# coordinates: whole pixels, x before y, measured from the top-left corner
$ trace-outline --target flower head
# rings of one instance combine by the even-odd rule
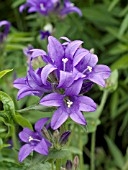
[[[105,79],[109,78],[111,71],[109,67],[105,65],[97,65],[98,59],[98,57],[94,54],[92,53],[88,50],[86,50],[86,54],[80,59],[82,60],[77,61],[74,65],[77,70],[84,75],[85,75],[84,81],[85,80],[90,80],[90,81],[99,85],[103,87],[105,87]],[[74,57],[74,58],[78,58],[78,55],[80,55],[76,53]]]
[[[38,121],[37,122],[35,125],[35,129],[36,131],[34,132],[32,131],[28,128],[24,128],[22,132],[19,133],[19,137],[21,140],[22,141],[26,143],[26,144],[21,147],[19,153],[19,161],[22,162],[31,152],[35,151],[43,155],[48,155],[48,149],[51,145],[51,144],[48,140],[44,138],[41,132],[41,130],[45,124],[49,119],[50,118],[43,118]]]
[[[46,106],[55,106],[59,108],[54,112],[54,113],[51,120],[51,126],[54,130],[60,127],[68,118],[69,117],[74,121],[79,124],[86,125],[86,121],[81,111],[90,112],[92,112],[96,110],[96,105],[92,99],[88,97],[79,95],[80,89],[81,91],[82,81],[80,80],[78,80],[71,86],[65,90],[65,94],[53,93],[47,95],[41,99],[40,104]]]
[[[83,94],[91,89],[94,83],[104,87],[105,85],[105,81],[110,75],[110,68],[105,65],[97,65],[98,57],[94,54],[88,50],[81,47],[83,42],[79,40],[71,41],[65,37],[60,38],[67,41],[61,44],[55,37],[49,36],[48,39],[48,47],[47,45],[48,52],[38,49],[34,49],[30,50],[31,54],[29,69],[26,77],[24,78],[18,79],[14,82],[14,86],[19,89],[18,100],[28,95],[34,95],[38,96],[43,99],[40,100],[40,104],[46,106],[53,106],[58,107],[54,113],[51,120],[51,126],[54,130],[60,127],[69,117],[77,123],[82,125],[86,125],[86,121],[81,111],[88,112],[92,112],[96,110],[96,105],[94,101],[90,98],[86,96],[83,96]],[[31,64],[31,61],[40,56],[46,65],[34,71]]]
[[[28,7],[28,11],[29,13],[34,12],[38,12],[43,15],[46,16],[48,16],[50,13],[59,15],[60,16],[64,16],[68,14],[68,13],[75,12],[79,14],[81,16],[82,14],[79,8],[75,7],[69,0],[64,0],[64,4],[63,8],[60,2],[60,0],[47,0],[49,1],[43,0],[26,0],[28,1],[24,4],[20,6],[19,11],[21,12],[27,7]]]

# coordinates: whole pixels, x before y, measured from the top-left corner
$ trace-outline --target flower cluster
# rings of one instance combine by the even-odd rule
[[[82,125],[86,125],[86,121],[81,111],[88,112],[92,112],[96,110],[96,105],[94,101],[90,98],[83,95],[86,92],[91,89],[92,85],[95,83],[105,88],[105,81],[110,75],[110,68],[105,65],[97,65],[98,57],[90,51],[81,47],[83,42],[79,40],[71,41],[65,37],[60,38],[66,41],[62,44],[55,38],[49,35],[48,40],[48,54],[44,50],[38,49],[34,49],[30,50],[30,58],[29,69],[25,78],[19,78],[14,81],[14,86],[19,89],[18,95],[18,99],[22,98],[29,95],[35,95],[41,97],[40,104],[44,106],[54,106],[58,108],[54,113],[51,120],[51,128],[55,130],[59,128],[69,117],[77,123]],[[32,65],[32,61],[40,56],[41,56],[42,60],[46,65],[36,70],[33,69]]]
[[[73,4],[68,0],[64,0],[64,3],[62,7],[62,5],[60,1],[61,0],[47,0],[49,1],[43,0],[26,0],[28,1],[24,4],[20,6],[19,11],[21,12],[26,8],[28,7],[28,11],[29,13],[33,12],[37,12],[45,16],[48,16],[50,13],[59,15],[60,16],[64,16],[68,14],[68,13],[75,12],[79,14],[81,16],[82,14],[79,8],[75,7],[74,4]]]
[[[46,118],[42,118],[38,120],[35,124],[35,128],[34,126],[35,132],[26,127],[19,133],[19,137],[21,141],[27,143],[20,148],[19,155],[19,161],[22,162],[30,153],[34,151],[39,153],[43,155],[48,155],[49,149],[49,148],[53,147],[52,148],[60,147],[66,144],[70,135],[71,132],[70,131],[66,131],[61,134],[60,134],[58,130],[56,132],[55,130],[52,136],[51,132],[50,134],[48,130],[50,126],[50,123],[48,123],[49,119],[48,117]],[[46,124],[47,123],[49,124]]]
[[[0,43],[2,43],[7,36],[9,32],[10,28],[10,24],[11,26],[10,22],[9,22],[5,20],[1,21],[0,22],[0,28],[3,28],[4,26],[4,30],[2,31],[0,31]]]

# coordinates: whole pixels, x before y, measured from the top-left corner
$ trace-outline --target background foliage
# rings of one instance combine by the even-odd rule
[[[82,10],[83,15],[81,18],[76,14],[70,14],[63,21],[55,22],[54,29],[54,36],[58,38],[62,36],[66,36],[72,40],[79,39],[84,41],[83,46],[88,49],[94,48],[95,52],[99,58],[99,62],[110,66],[113,73],[111,77],[107,83],[109,87],[104,91],[95,85],[95,87],[86,95],[90,95],[99,105],[98,110],[94,113],[84,113],[88,123],[87,129],[83,129],[72,122],[71,123],[72,134],[68,146],[71,152],[70,158],[77,154],[80,158],[80,169],[90,169],[90,162],[92,147],[91,143],[95,137],[96,142],[95,157],[96,170],[128,170],[128,103],[128,24],[128,0],[77,0],[71,1]],[[51,112],[46,112],[45,108],[35,108],[35,107],[22,110],[21,109],[28,107],[38,102],[38,97],[27,97],[17,102],[16,99],[17,90],[13,89],[13,80],[17,77],[22,77],[26,75],[27,66],[26,61],[27,60],[22,51],[26,47],[31,44],[36,48],[46,49],[47,40],[40,41],[39,32],[47,22],[46,19],[38,14],[27,14],[27,12],[19,13],[18,10],[19,5],[25,2],[25,0],[6,0],[0,2],[0,12],[1,10],[0,20],[8,20],[12,24],[10,33],[5,44],[4,53],[0,52],[0,70],[11,69],[9,73],[0,79],[0,89],[4,92],[0,92],[0,100],[2,101],[0,104],[1,109],[0,114],[0,150],[0,167],[7,170],[13,168],[13,170],[18,169],[24,169],[28,162],[26,161],[24,166],[14,162],[17,154],[17,150],[9,150],[7,147],[8,141],[10,137],[17,138],[18,131],[21,129],[21,125],[32,128],[32,124],[42,116],[51,115]],[[45,169],[50,165],[39,165],[38,169]],[[18,148],[20,144],[18,142],[13,144]],[[14,122],[18,124],[14,128],[13,126]],[[6,108],[7,101],[9,105]],[[9,96],[3,93],[6,92]],[[79,131],[81,133],[74,133]]]

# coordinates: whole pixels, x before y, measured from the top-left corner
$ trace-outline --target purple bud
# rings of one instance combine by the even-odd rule
[[[66,170],[72,170],[72,168],[73,166],[71,161],[69,160],[67,160],[66,165]]]
[[[71,133],[70,131],[65,131],[67,132],[64,132],[61,136],[59,140],[59,143],[62,145],[66,144]]]
[[[86,93],[91,89],[94,84],[93,82],[84,82],[80,93],[82,94]]]
[[[42,40],[46,39],[51,35],[49,31],[42,31],[41,29],[40,34],[40,39]]]

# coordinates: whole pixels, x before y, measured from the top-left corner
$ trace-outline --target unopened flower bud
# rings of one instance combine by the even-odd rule
[[[91,54],[94,54],[95,49],[93,48],[91,48],[90,51]]]
[[[57,138],[58,138],[60,133],[59,132],[58,130],[55,130],[53,134],[54,137]]]
[[[70,131],[65,131],[67,132],[64,132],[61,136],[59,140],[59,143],[62,145],[66,144],[71,133]]]
[[[66,165],[66,170],[72,170],[72,168],[73,166],[71,161],[69,160],[67,160]]]
[[[73,164],[75,168],[75,170],[78,168],[79,164],[79,157],[77,156],[75,156],[73,163]]]
[[[48,131],[44,126],[42,130],[42,131],[45,136],[49,141],[51,138]]]

